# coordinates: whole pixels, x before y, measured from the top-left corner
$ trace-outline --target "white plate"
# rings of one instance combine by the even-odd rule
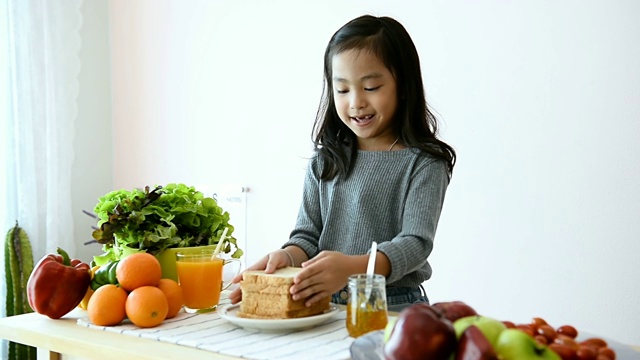
[[[239,305],[232,305],[224,307],[220,310],[220,316],[233,324],[247,329],[265,331],[284,331],[306,329],[319,325],[335,316],[340,311],[334,304],[330,304],[330,308],[322,314],[300,318],[288,319],[259,319],[243,318],[238,316]]]

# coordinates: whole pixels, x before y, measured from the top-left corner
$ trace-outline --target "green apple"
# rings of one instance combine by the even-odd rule
[[[383,340],[385,344],[389,339],[393,330],[394,327],[397,320],[397,317],[388,317],[388,321],[386,326],[385,329],[383,339]]]
[[[517,329],[506,329],[500,333],[495,346],[495,349],[498,355],[502,357],[502,360],[561,360],[560,356],[546,346],[538,343],[533,337],[522,331]]]
[[[493,318],[480,315],[473,315],[458,319],[453,324],[458,340],[462,335],[463,333],[469,326],[474,325],[478,328],[494,347],[498,338],[498,337],[502,331],[506,329],[506,326],[500,321]]]

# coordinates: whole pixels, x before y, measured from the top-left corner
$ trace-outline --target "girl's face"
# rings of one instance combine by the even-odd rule
[[[362,150],[377,151],[388,150],[397,137],[392,125],[397,106],[397,98],[396,83],[392,74],[376,56],[365,50],[348,50],[335,55],[332,60],[333,77],[332,82],[336,110],[341,120],[356,134],[358,141],[358,148]]]

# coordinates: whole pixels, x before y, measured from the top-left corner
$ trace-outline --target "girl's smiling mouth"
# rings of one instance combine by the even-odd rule
[[[358,123],[364,123],[370,121],[373,117],[373,115],[365,115],[363,116],[351,117],[352,120]]]

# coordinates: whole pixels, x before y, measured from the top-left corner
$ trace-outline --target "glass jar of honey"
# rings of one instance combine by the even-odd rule
[[[348,297],[347,306],[346,325],[348,332],[351,337],[355,338],[372,331],[384,329],[387,325],[388,319],[386,297],[386,284],[384,276],[375,274],[369,279],[367,284],[367,274],[357,274],[349,277],[348,284]]]

